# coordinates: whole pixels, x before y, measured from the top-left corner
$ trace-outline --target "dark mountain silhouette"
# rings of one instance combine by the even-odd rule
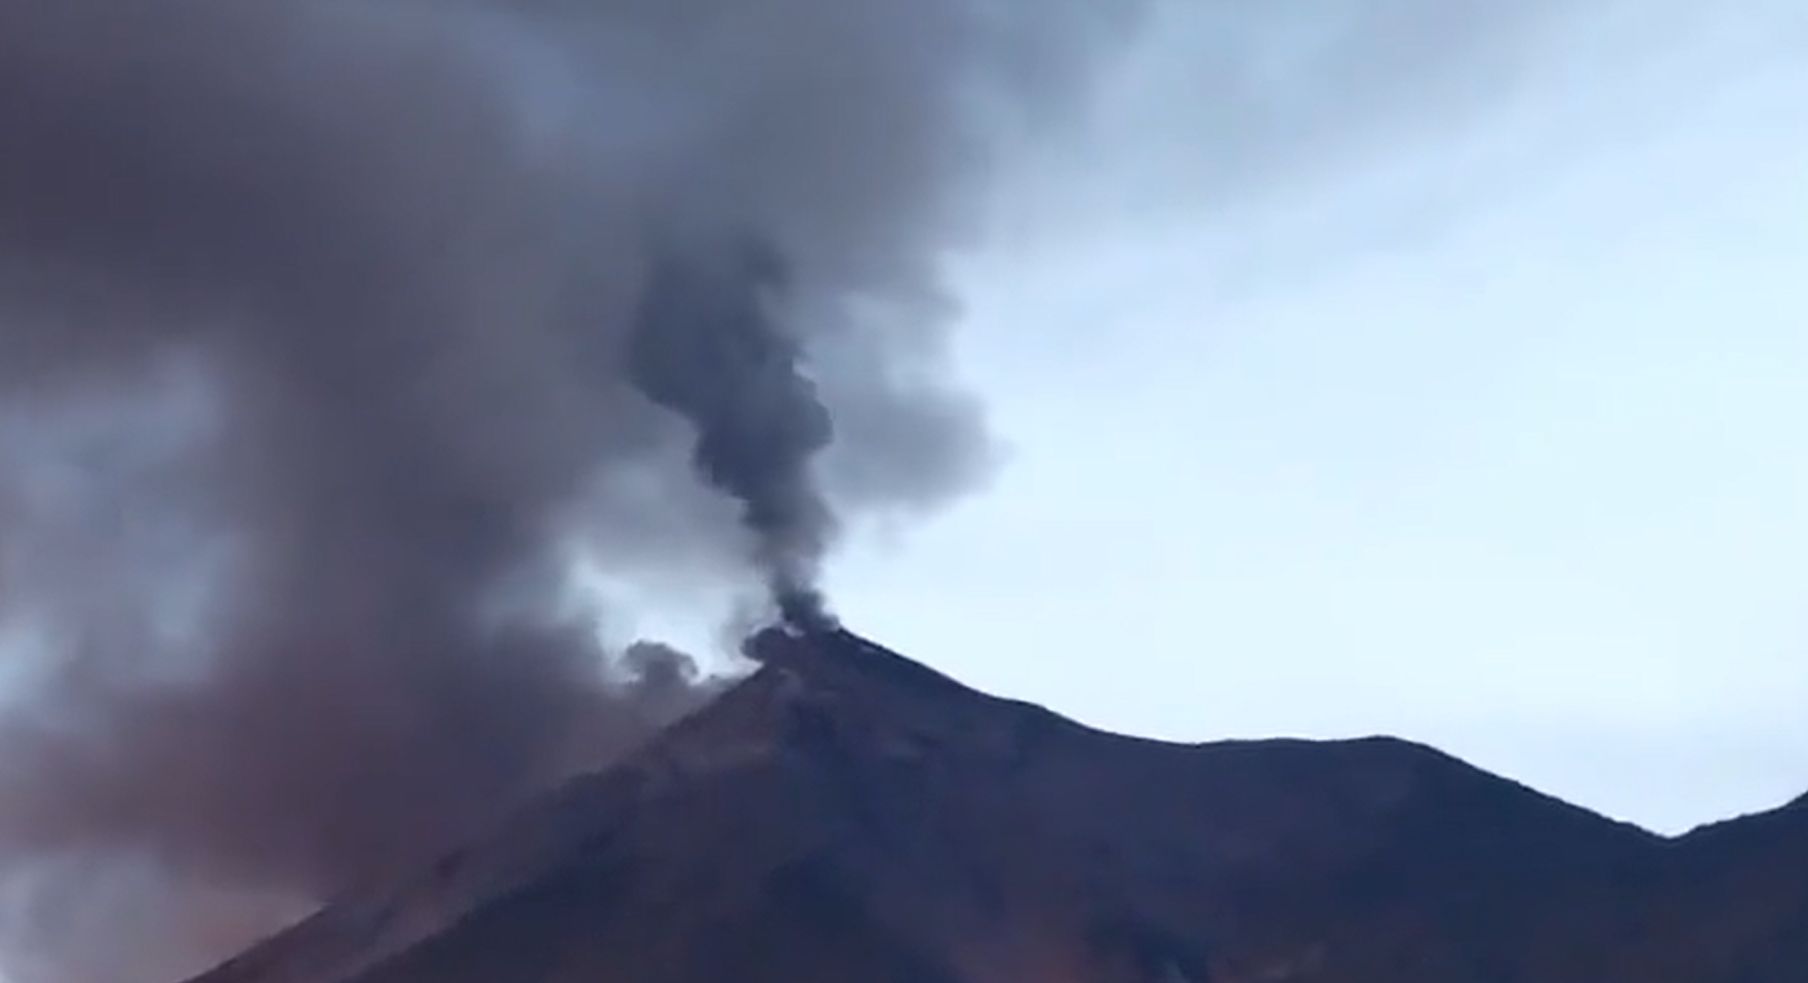
[[[763,669],[615,769],[576,781],[487,838],[393,885],[353,893],[308,921],[198,978],[194,983],[842,983],[1759,983],[1808,982],[1808,801],[1668,840],[1557,801],[1425,747],[1391,739],[1167,744],[1095,732],[1034,706],[986,696],[843,631],[795,637],[769,631],[750,644]]]

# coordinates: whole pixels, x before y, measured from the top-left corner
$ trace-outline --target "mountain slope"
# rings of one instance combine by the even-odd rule
[[[619,767],[575,783],[486,840],[399,884],[360,893],[200,978],[195,983],[695,983],[718,980],[1114,983],[1482,983],[1594,981],[1769,983],[1808,977],[1779,976],[1808,924],[1788,892],[1808,880],[1800,807],[1667,841],[1554,800],[1423,747],[1393,740],[1163,744],[1094,732],[1030,705],[984,696],[843,631],[800,638],[769,631],[753,643],[762,671]]]

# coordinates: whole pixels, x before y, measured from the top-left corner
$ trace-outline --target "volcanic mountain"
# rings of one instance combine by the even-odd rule
[[[1426,747],[1391,739],[1166,744],[1092,731],[1035,706],[986,696],[842,630],[795,635],[773,629],[749,643],[760,671],[614,768],[573,782],[483,839],[389,885],[357,891],[192,983],[1208,983],[1801,983],[1808,978],[1808,801],[1669,840],[1559,802]]]

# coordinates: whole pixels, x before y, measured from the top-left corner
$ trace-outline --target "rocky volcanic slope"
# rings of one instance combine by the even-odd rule
[[[1170,745],[1093,732],[1036,707],[987,697],[844,632],[796,639],[774,632],[755,641],[764,669],[620,767],[576,782],[492,837],[395,886],[357,892],[301,925],[198,978],[194,983],[1006,983],[1805,983],[1808,979],[1808,802],[1668,841],[1574,808],[1420,746],[1391,740]]]

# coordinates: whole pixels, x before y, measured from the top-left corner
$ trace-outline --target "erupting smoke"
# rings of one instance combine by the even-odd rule
[[[839,523],[864,509],[923,504],[964,485],[983,441],[967,402],[936,375],[937,326],[897,324],[936,305],[936,252],[971,221],[971,192],[1001,112],[1059,90],[1122,10],[1084,0],[0,0],[0,735],[0,972],[16,983],[171,979],[340,889],[480,827],[527,794],[605,759],[700,698],[684,657],[650,647],[611,660],[601,649],[595,606],[571,589],[573,559],[614,576],[714,586],[755,576],[793,626],[823,621],[815,575]]]
[[[809,472],[813,456],[831,443],[831,421],[810,380],[801,374],[799,342],[785,333],[769,309],[786,278],[781,259],[761,242],[750,242],[723,255],[674,255],[656,264],[637,317],[629,364],[631,377],[650,398],[690,419],[698,429],[695,462],[707,480],[741,500],[744,521],[758,539],[758,559],[783,620],[799,628],[825,624],[827,615],[815,586],[816,566],[832,530],[832,515]]]

